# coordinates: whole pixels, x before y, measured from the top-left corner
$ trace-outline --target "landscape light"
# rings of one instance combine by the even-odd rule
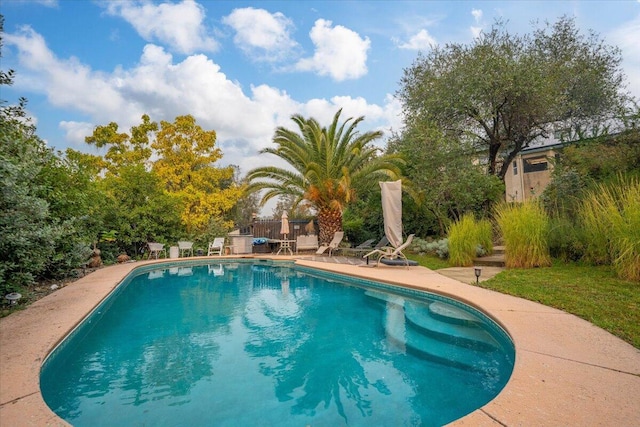
[[[481,274],[482,270],[482,268],[478,267],[474,267],[474,273],[476,277],[476,284],[480,283],[479,282],[479,278]]]

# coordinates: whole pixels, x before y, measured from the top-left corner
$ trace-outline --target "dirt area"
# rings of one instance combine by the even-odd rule
[[[22,296],[19,301],[14,304],[10,304],[9,301],[2,296],[2,300],[0,304],[0,318],[5,317],[14,312],[25,308],[34,302],[74,282],[88,274],[98,269],[96,268],[86,268],[84,269],[78,269],[76,276],[62,279],[52,279],[40,280],[24,289],[20,293]]]

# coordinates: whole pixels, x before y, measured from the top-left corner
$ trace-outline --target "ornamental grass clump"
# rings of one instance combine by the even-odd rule
[[[483,255],[489,255],[493,253],[493,228],[491,222],[488,220],[484,219],[476,222],[476,226],[477,240]]]
[[[484,254],[491,253],[493,249],[492,238],[492,228],[490,222],[486,220],[476,221],[473,214],[467,213],[458,221],[449,226],[448,235],[449,263],[455,266],[471,266],[475,257]]]
[[[611,264],[620,278],[636,281],[640,281],[640,180],[636,178],[628,178],[620,177],[617,181],[608,185],[600,185],[586,195],[580,208],[579,217],[583,227],[583,233],[585,237],[585,259],[595,264]]]
[[[507,268],[527,268],[551,266],[551,259],[548,244],[549,219],[540,203],[535,200],[519,204],[503,203],[497,206],[495,216],[505,244],[505,264]]]

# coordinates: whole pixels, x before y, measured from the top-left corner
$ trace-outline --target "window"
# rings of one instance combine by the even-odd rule
[[[517,162],[515,159],[512,163],[513,173],[513,175],[518,175],[518,167]]]
[[[546,156],[539,156],[535,157],[528,158],[523,160],[523,167],[524,173],[538,172],[548,170],[548,164]]]

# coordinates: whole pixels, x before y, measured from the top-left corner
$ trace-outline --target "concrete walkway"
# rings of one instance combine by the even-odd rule
[[[298,264],[316,268],[433,292],[456,298],[482,310],[504,327],[513,339],[516,349],[514,373],[503,391],[485,406],[451,424],[458,426],[640,426],[640,351],[603,330],[575,316],[532,302],[469,285],[475,278],[472,269],[435,272],[422,267],[389,267],[365,268],[355,265],[299,259]],[[41,364],[51,350],[105,297],[136,267],[162,261],[146,261],[103,268],[36,302],[27,308],[0,320],[0,426],[28,426],[67,425],[46,406],[39,391],[39,375]],[[492,274],[483,268],[482,280]]]
[[[475,267],[453,267],[436,270],[437,273],[466,284],[473,284],[476,282]],[[499,267],[480,267],[481,271],[481,276],[477,279],[481,282],[489,279],[506,269]]]

